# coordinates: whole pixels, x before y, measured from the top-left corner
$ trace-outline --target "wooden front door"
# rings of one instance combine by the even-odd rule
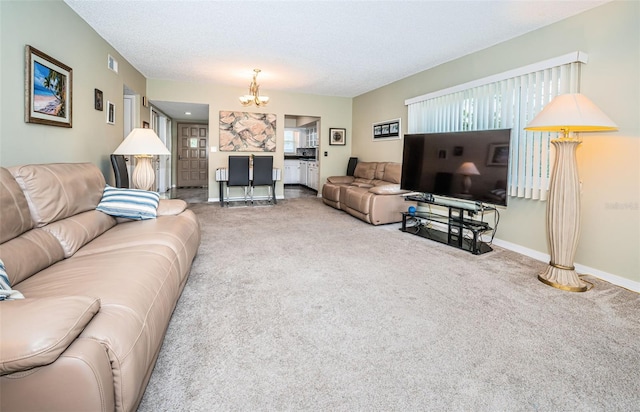
[[[178,132],[178,172],[177,187],[202,187],[208,185],[208,125],[179,123],[177,126]]]

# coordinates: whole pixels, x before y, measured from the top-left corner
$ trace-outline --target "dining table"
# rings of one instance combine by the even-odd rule
[[[219,190],[220,206],[224,208],[224,185],[228,180],[228,168],[216,168],[215,180],[219,183]],[[277,168],[273,168],[272,171],[273,184],[272,187],[273,198],[274,204],[278,204],[277,203],[275,192],[276,182],[281,180],[281,169]],[[249,180],[252,181],[253,179],[253,168],[249,168]]]

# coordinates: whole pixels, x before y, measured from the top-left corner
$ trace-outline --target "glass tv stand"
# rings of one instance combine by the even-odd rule
[[[464,217],[464,212],[469,210],[462,207],[441,204],[436,201],[430,202],[424,202],[424,198],[408,196],[407,200],[417,201],[420,206],[434,205],[449,209],[447,215],[435,213],[429,211],[403,212],[401,231],[409,233],[429,239],[479,255],[492,251],[492,247],[482,240],[482,235],[495,230],[486,222],[470,219]],[[484,210],[494,210],[490,208]]]

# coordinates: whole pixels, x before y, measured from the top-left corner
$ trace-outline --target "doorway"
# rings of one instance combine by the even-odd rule
[[[178,123],[177,127],[178,131],[178,167],[177,184],[178,188],[195,187],[208,187],[208,125],[191,123]]]
[[[284,150],[284,171],[283,176],[285,193],[285,197],[306,197],[310,195],[317,196],[320,188],[319,180],[320,162],[320,142],[319,135],[321,118],[316,116],[290,115],[285,115]]]
[[[124,84],[123,107],[123,141],[134,128],[137,121],[136,104],[136,93],[125,85]],[[128,176],[130,177],[133,175],[134,165],[133,155],[124,155],[127,167]],[[131,179],[129,179],[130,183]]]
[[[172,152],[172,133],[171,126],[172,122],[170,118],[156,108],[151,105],[151,127],[170,152]],[[155,168],[157,188],[159,193],[163,194],[170,190],[171,186],[171,174],[172,170],[171,165],[171,156],[158,156]]]

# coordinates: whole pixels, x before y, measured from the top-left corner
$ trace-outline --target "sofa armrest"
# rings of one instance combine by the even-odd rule
[[[327,182],[335,184],[350,184],[356,179],[352,176],[331,176],[327,178]]]
[[[0,317],[2,321],[0,328],[0,375],[7,374],[49,364],[55,361],[80,334],[100,308],[100,299],[81,296],[52,297],[16,300],[3,302],[0,306]]]
[[[180,214],[187,208],[187,204],[184,200],[180,199],[160,199],[159,204],[157,210],[157,216],[176,215]]]
[[[368,191],[377,195],[399,195],[409,193],[409,191],[401,189],[399,184],[388,184],[384,185],[381,185],[373,187]]]

